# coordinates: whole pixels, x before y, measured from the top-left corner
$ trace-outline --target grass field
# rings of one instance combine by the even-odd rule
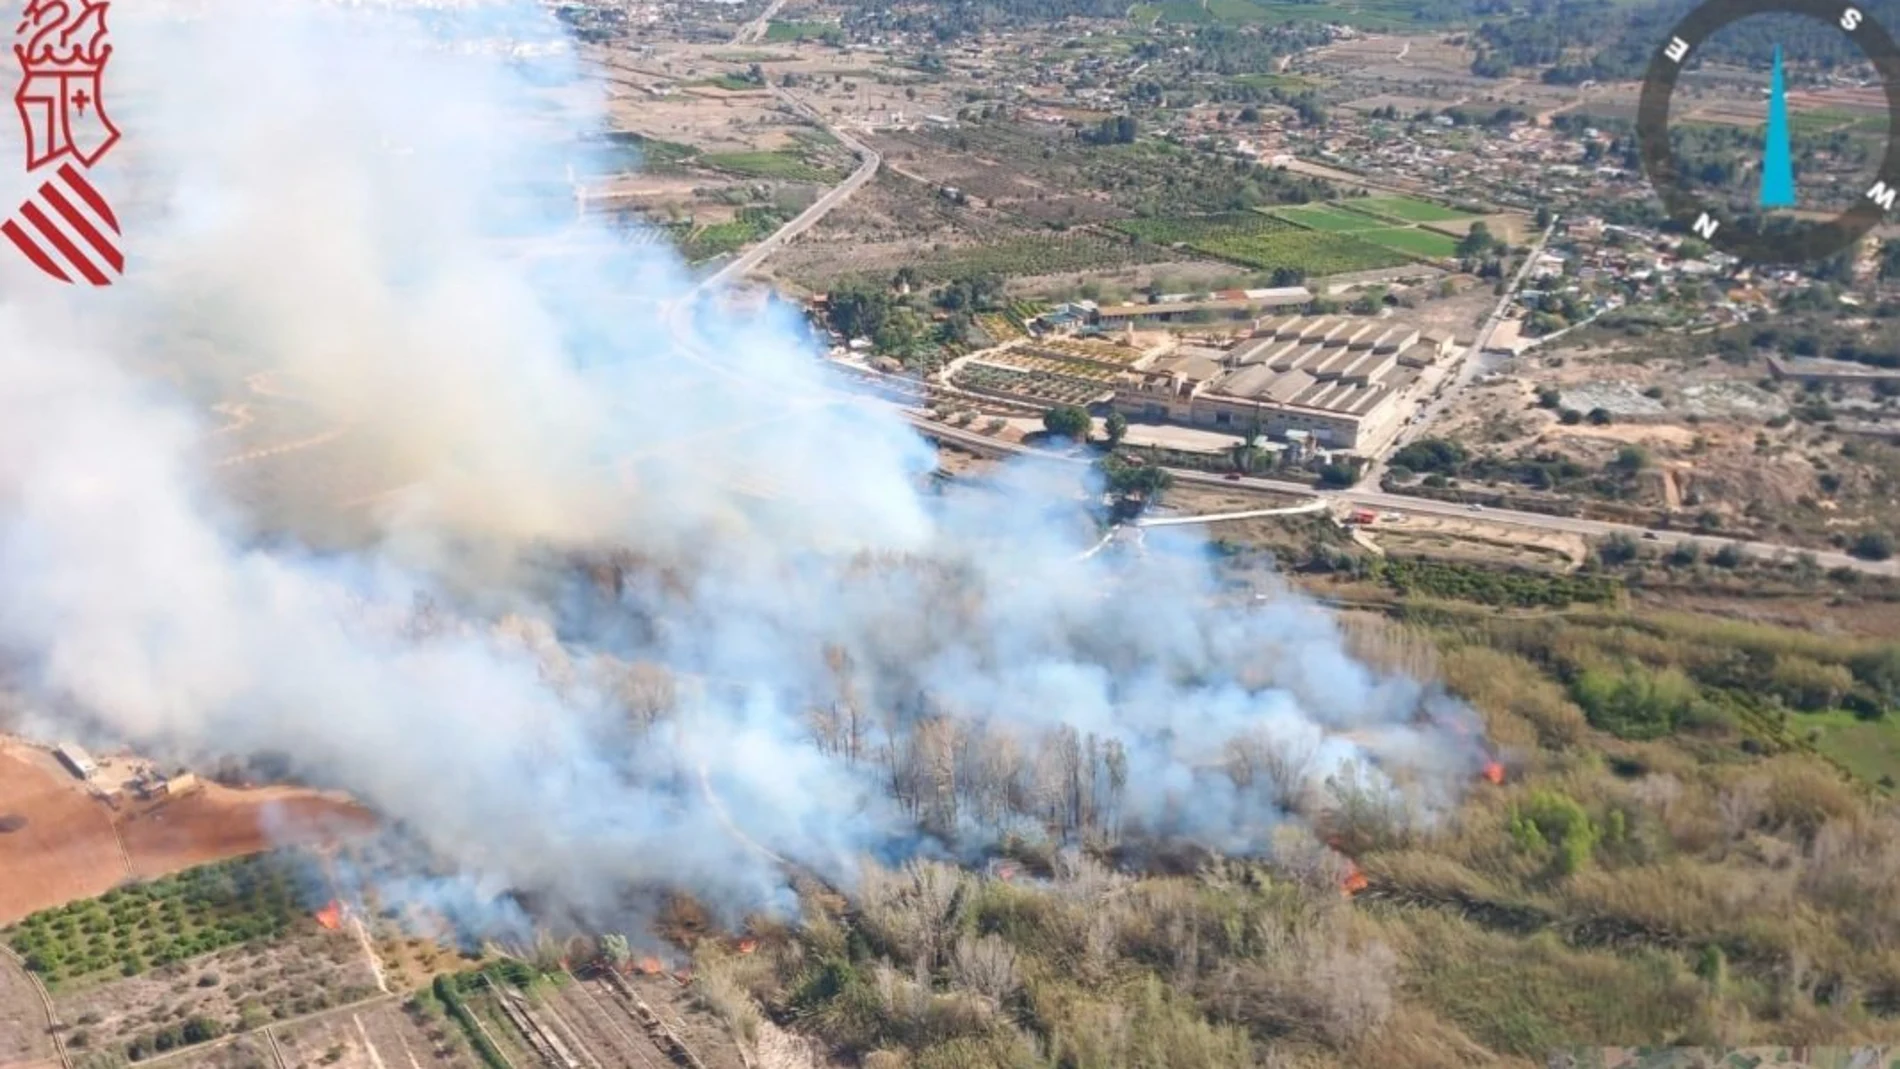
[[[1392,196],[1350,200],[1333,203],[1279,207],[1270,210],[1271,216],[1314,233],[1396,251],[1412,258],[1443,259],[1456,255],[1456,240],[1440,232],[1424,229],[1417,224],[1468,220],[1471,216],[1436,204],[1407,197]]]
[[[1406,197],[1394,196],[1390,197],[1372,197],[1341,202],[1342,206],[1350,210],[1415,223],[1454,221],[1469,218],[1469,214],[1429,202]]]
[[[1390,227],[1356,232],[1352,236],[1358,239],[1418,256],[1437,259],[1449,258],[1456,255],[1457,242],[1443,233],[1411,227]]]
[[[838,24],[827,22],[810,22],[773,20],[767,27],[765,40],[769,42],[792,42],[823,39],[829,36],[837,36],[842,33]]]
[[[706,166],[741,176],[815,182],[835,180],[838,176],[835,172],[814,166],[797,154],[779,151],[756,151],[704,154],[698,161]]]
[[[1274,209],[1273,216],[1307,229],[1341,233],[1371,229],[1381,224],[1363,215],[1325,204],[1316,204]]]
[[[1175,23],[1244,25],[1271,25],[1294,21],[1313,21],[1348,25],[1368,30],[1398,30],[1420,26],[1416,6],[1395,0],[1376,0],[1355,4],[1279,2],[1268,0],[1167,0],[1167,2],[1136,5],[1130,16],[1138,22],[1161,21]]]
[[[1900,720],[1890,717],[1877,720],[1863,720],[1844,710],[1832,710],[1824,713],[1802,714],[1791,719],[1791,727],[1800,732],[1813,732],[1817,734],[1815,745],[1820,752],[1835,759],[1867,782],[1878,782],[1883,778],[1900,779]]]

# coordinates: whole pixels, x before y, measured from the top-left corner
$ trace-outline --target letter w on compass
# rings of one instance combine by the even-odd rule
[[[103,71],[113,49],[106,41],[106,0],[29,0],[15,35],[23,40],[13,46],[25,74],[14,99],[27,133],[28,171],[68,156],[85,166],[92,166],[118,139],[119,133],[105,113],[101,92]]]

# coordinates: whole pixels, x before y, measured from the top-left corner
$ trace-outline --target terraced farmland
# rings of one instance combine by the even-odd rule
[[[998,393],[1043,404],[1087,404],[1112,391],[1112,373],[1103,371],[1100,379],[1054,370],[1064,362],[1042,360],[1034,371],[972,361],[958,369],[952,377],[952,385],[976,392]]]
[[[1136,349],[1113,345],[1075,341],[1057,338],[1042,341],[1032,346],[1023,347],[1008,354],[999,354],[999,362],[1009,363],[1009,357],[1017,353],[1044,356],[1071,363],[1084,362],[1080,365],[1087,368],[1088,362],[1111,365],[1121,369],[1141,359],[1142,353]]]

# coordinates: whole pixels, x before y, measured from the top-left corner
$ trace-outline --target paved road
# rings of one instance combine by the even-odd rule
[[[1547,228],[1530,249],[1513,280],[1481,327],[1473,342],[1464,354],[1452,380],[1440,386],[1435,399],[1428,402],[1406,426],[1402,427],[1362,476],[1359,485],[1377,487],[1384,475],[1389,457],[1434,423],[1469,384],[1481,363],[1483,352],[1525,281],[1532,266],[1543,251],[1557,224],[1557,218],[1554,214]]]
[[[694,288],[694,297],[738,277],[807,229],[873,177],[881,160],[877,153],[842,131],[824,123],[815,110],[777,86],[772,91],[861,155],[862,164],[843,184],[830,190],[802,214]],[[1174,470],[1175,479],[1181,483],[1249,489],[1315,497],[1323,506],[1366,507],[1390,512],[1470,517],[1473,511],[1467,506],[1358,488],[1343,491],[1317,492],[1307,484],[1258,478],[1232,479],[1200,471]],[[1572,533],[1594,538],[1622,534],[1671,546],[1687,541],[1709,554],[1732,541],[1718,537],[1577,518],[1489,508],[1482,513],[1487,522]],[[904,416],[925,436],[949,441],[984,455],[999,456],[1031,454],[1064,463],[1087,464],[1089,458],[1051,454],[930,421],[917,412],[905,411]],[[1554,229],[1553,218],[1475,340],[1457,386],[1474,374],[1476,360]],[[692,326],[687,300],[680,300],[666,310],[665,317],[688,355],[709,367],[724,371],[716,355],[704,351]],[[1822,567],[1844,567],[1881,575],[1900,575],[1900,561],[1869,562],[1835,551],[1810,551]],[[1770,558],[1801,552],[1798,548],[1759,542],[1735,543],[1751,556]]]
[[[1135,520],[1134,525],[1141,528],[1202,525],[1216,522],[1314,513],[1324,511],[1329,507],[1328,500],[1316,496],[1313,500],[1294,506],[1191,515],[1144,516]]]
[[[1900,575],[1900,561],[1868,562],[1840,552],[1808,550],[1762,542],[1736,542],[1722,536],[1658,529],[1588,519],[1488,508],[1475,513],[1470,506],[1371,490],[1316,491],[1306,484],[1259,478],[1229,479],[1223,476],[1202,472],[1174,470],[1177,483],[1311,496],[1322,502],[1346,508],[1363,508],[1407,514],[1450,516],[1466,519],[1482,518],[1483,522],[1576,534],[1595,539],[1620,534],[1665,546],[1691,542],[1708,555],[1732,543],[1751,556],[1770,559],[1809,551],[1822,568],[1845,567],[1859,571],[1888,576]],[[928,437],[952,443],[978,453],[993,456],[1032,454],[1058,463],[1087,464],[1087,457],[1047,453],[971,432],[934,423],[915,413],[906,413],[911,423]]]
[[[742,45],[760,40],[766,32],[772,19],[784,5],[787,0],[773,0],[758,18],[746,24],[734,37],[732,43],[736,45]]]
[[[745,251],[719,271],[702,281],[696,289],[704,291],[740,278],[780,248],[809,229],[833,209],[846,200],[874,176],[881,162],[880,155],[842,130],[825,124],[815,110],[782,88],[773,85],[773,94],[812,120],[860,157],[861,164],[844,182],[828,191],[802,213],[769,236]]]

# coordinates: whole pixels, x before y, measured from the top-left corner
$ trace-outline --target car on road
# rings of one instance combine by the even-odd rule
[[[1467,506],[1468,510],[1472,512],[1480,512],[1484,511],[1484,505],[1474,502]]]
[[[1659,535],[1653,531],[1645,531],[1642,536],[1642,539],[1654,541],[1659,540]]]
[[[1225,475],[1224,478],[1229,481],[1241,481],[1242,475],[1237,472],[1230,472]]]

